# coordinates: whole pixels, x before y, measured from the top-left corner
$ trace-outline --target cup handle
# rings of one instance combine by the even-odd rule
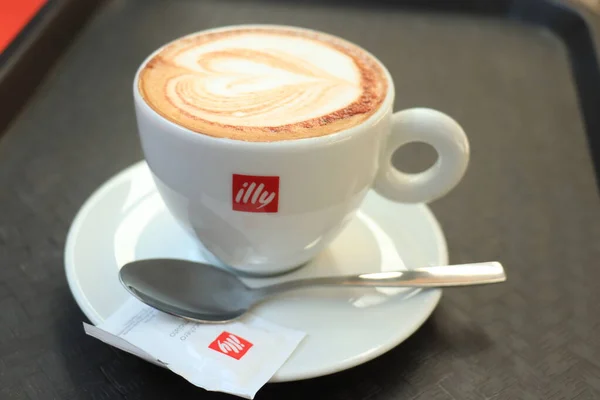
[[[429,202],[443,196],[457,185],[465,173],[469,160],[469,143],[465,133],[459,124],[446,114],[432,109],[424,108],[413,108],[394,113],[392,117],[391,131],[381,155],[378,173],[373,186],[376,191],[383,196],[395,201],[407,203]],[[438,158],[434,165],[422,172],[414,174],[405,173],[395,168],[392,164],[392,156],[398,148],[410,142],[423,142],[432,146],[438,154]]]

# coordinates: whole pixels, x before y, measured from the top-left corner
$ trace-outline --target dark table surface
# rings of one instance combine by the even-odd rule
[[[259,22],[299,25],[324,30],[347,38],[374,52],[393,73],[398,91],[396,109],[419,105],[440,108],[456,118],[466,129],[472,144],[472,162],[463,182],[451,194],[431,205],[446,233],[452,263],[497,259],[505,264],[510,280],[502,285],[446,291],[438,308],[417,334],[376,360],[331,376],[299,382],[268,385],[259,392],[258,399],[303,399],[316,396],[329,399],[600,399],[600,205],[582,117],[564,43],[547,29],[491,18],[416,12],[370,2],[335,3],[226,0],[185,1],[113,0],[102,8],[77,38],[0,141],[0,399],[152,399],[229,397],[199,390],[173,374],[85,336],[81,324],[86,319],[71,297],[63,271],[63,250],[67,229],[80,206],[96,187],[117,172],[142,158],[132,109],[131,82],[135,70],[146,55],[165,42],[193,31],[225,24]],[[417,164],[427,153],[417,148],[403,155]]]

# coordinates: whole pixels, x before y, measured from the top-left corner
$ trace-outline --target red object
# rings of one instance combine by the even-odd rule
[[[48,0],[0,0],[0,53],[2,53],[31,20]]]
[[[253,345],[253,344],[242,338],[238,336],[225,331],[223,331],[209,346],[209,348],[238,360],[242,358]]]
[[[232,206],[233,210],[237,211],[261,213],[274,213],[278,212],[279,189],[279,176],[259,176],[243,175],[233,174],[232,197]]]

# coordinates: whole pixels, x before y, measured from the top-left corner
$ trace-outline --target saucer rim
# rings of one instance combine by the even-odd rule
[[[129,179],[131,173],[147,163],[141,160],[117,172],[98,187],[87,197],[76,214],[67,233],[64,255],[65,273],[70,291],[79,308],[92,324],[98,325],[104,321],[91,305],[77,279],[74,257],[76,243],[84,221],[98,203],[112,188],[123,180]],[[416,332],[432,314],[440,300],[442,295],[442,289],[423,289],[416,295],[424,297],[420,308],[421,318],[416,322],[402,335],[372,350],[359,354],[340,362],[333,367],[316,368],[304,373],[295,373],[288,376],[280,377],[276,374],[270,379],[269,383],[287,382],[303,380],[334,374],[360,365],[377,358],[399,345]],[[420,203],[415,207],[421,208],[431,227],[437,250],[437,265],[448,265],[449,258],[446,238],[439,222],[430,209],[426,204]]]

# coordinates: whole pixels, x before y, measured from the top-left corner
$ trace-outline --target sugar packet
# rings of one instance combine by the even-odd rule
[[[279,326],[249,313],[240,320],[223,324],[200,324],[167,314],[152,308],[132,297],[111,316],[98,327],[83,323],[86,333],[102,341],[156,364],[162,365],[195,385],[210,391],[218,391],[236,395],[245,398],[252,399],[261,387],[269,381],[295,350],[305,336],[303,332]]]

